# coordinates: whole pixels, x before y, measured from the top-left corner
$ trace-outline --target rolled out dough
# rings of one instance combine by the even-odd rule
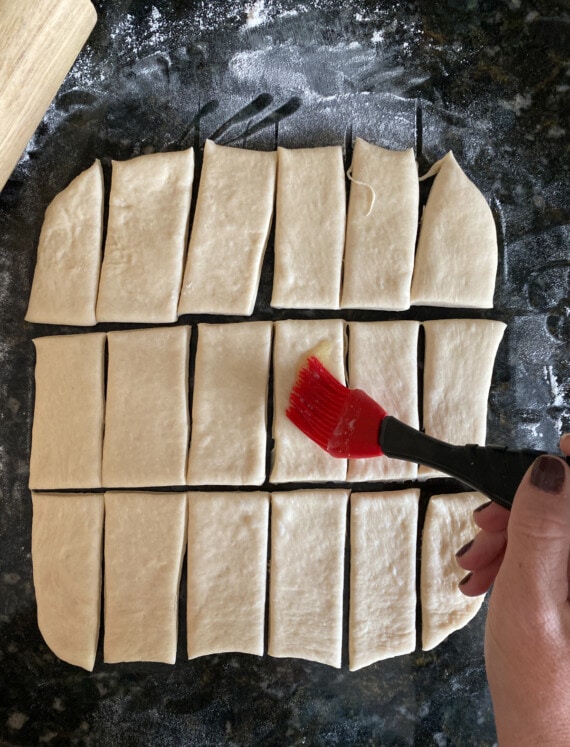
[[[176,659],[178,616],[178,602],[181,568],[186,545],[187,495],[182,493],[107,492],[105,496],[105,530],[104,553],[105,562],[104,611],[104,661],[110,663],[128,661],[154,661],[174,664]]]
[[[188,485],[261,485],[266,478],[267,397],[272,330],[272,322],[245,322],[233,324],[200,324],[198,328],[198,342],[195,367],[192,413],[192,428],[187,475]]]
[[[342,481],[346,479],[347,460],[332,457],[300,431],[286,416],[290,393],[299,371],[310,354],[316,353],[331,373],[341,381],[345,382],[344,363],[344,351],[345,345],[344,322],[339,319],[322,320],[284,320],[276,322],[274,326],[273,371],[274,404],[273,423],[274,453],[270,481],[276,483],[303,481]]]
[[[416,642],[416,548],[419,490],[351,494],[350,614],[349,619],[349,667],[352,672],[379,660],[414,651]]]
[[[262,656],[264,650],[264,631],[269,509],[269,494],[258,492],[207,493],[191,492],[188,496],[188,571],[187,634],[189,658],[216,653],[236,651]]]
[[[464,173],[450,151],[425,174],[422,179],[436,175],[422,216],[411,290],[411,305],[457,307],[492,308],[498,258],[496,227],[492,213],[483,195]]]
[[[25,319],[30,322],[84,326],[96,325],[95,310],[101,262],[103,223],[103,175],[100,162],[96,160],[92,166],[78,176],[52,200],[46,211],[39,241],[36,265],[29,303]]]
[[[47,493],[43,494],[32,492],[33,511],[32,528],[32,552],[33,574],[39,628],[45,641],[54,654],[62,660],[91,671],[95,661],[99,634],[104,503],[102,494]]]
[[[344,169],[341,146],[293,149],[278,148],[277,202],[276,206],[274,279],[271,306],[281,308],[308,308],[339,309],[340,291],[346,217]]]
[[[486,501],[485,495],[475,492],[431,496],[426,514],[422,537],[421,566],[422,646],[425,651],[435,647],[454,631],[464,627],[478,612],[485,596],[467,597],[458,589],[458,583],[466,573],[458,565],[455,558],[455,552],[475,535],[477,528],[472,517],[473,510]]]
[[[204,159],[195,213],[177,314],[196,313],[235,314],[250,315],[254,309],[264,254],[270,229],[274,203],[277,159],[277,152],[263,152],[217,145],[207,139],[204,150]]]
[[[35,383],[35,398],[32,434],[29,487],[33,489],[76,489],[101,487],[101,460],[105,403],[104,394],[104,377],[105,333],[42,337],[33,340],[36,350]]]
[[[193,149],[184,151],[148,154],[123,162],[113,161],[107,232],[96,311],[97,321],[166,323],[176,321],[186,247],[194,167]]]
[[[419,191],[417,169],[413,150],[391,151],[356,138],[351,169],[351,179],[344,260],[344,271],[341,304],[341,308],[384,309],[398,311],[408,309],[410,305],[410,288],[413,269],[418,217]]]
[[[102,473],[104,487],[149,487],[185,484],[189,428],[188,393],[188,368],[190,328],[184,326],[108,332],[108,374]]]
[[[344,558],[346,514],[348,491],[338,490],[299,490],[290,492],[274,492],[271,499],[271,547],[269,609],[269,655],[277,657],[295,657],[316,661],[336,667],[341,667]]]
[[[362,389],[380,404],[390,414],[415,428],[419,425],[418,402],[417,361],[419,323],[414,321],[396,321],[392,322],[351,322],[348,327],[349,345],[349,387]],[[418,470],[415,463],[382,457],[349,460],[347,479],[352,482],[359,481],[416,479]]]

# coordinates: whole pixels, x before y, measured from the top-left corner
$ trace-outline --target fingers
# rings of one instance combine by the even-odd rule
[[[570,456],[570,433],[563,435],[560,440],[560,447],[562,451],[566,456]]]
[[[476,570],[472,571],[465,576],[458,586],[461,592],[467,596],[478,596],[488,591],[495,579],[503,561],[504,551],[497,556],[489,564]]]
[[[496,558],[504,554],[507,539],[506,532],[489,533],[485,532],[479,532],[473,540],[459,550],[456,554],[456,558],[459,565],[463,569],[472,571],[481,569],[494,562]]]
[[[510,512],[506,509],[493,502],[489,501],[488,503],[484,504],[474,511],[473,517],[476,524],[479,528],[488,532],[500,532],[505,531],[509,520]]]

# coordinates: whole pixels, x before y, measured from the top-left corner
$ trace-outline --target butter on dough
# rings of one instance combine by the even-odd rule
[[[83,334],[42,337],[33,340],[36,350],[35,383],[35,398],[31,446],[29,487],[33,489],[85,489],[101,487],[101,459],[105,402],[104,379],[105,333]]]
[[[416,548],[419,489],[373,493],[351,493],[351,529],[349,644],[349,669],[353,671],[369,665],[376,661],[412,652],[416,644]]]
[[[271,499],[271,550],[269,604],[269,640],[268,653],[275,657],[295,657],[340,667],[342,652],[343,589],[346,514],[348,490],[298,490],[289,492],[274,492]]]
[[[108,375],[102,474],[104,487],[144,487],[185,485],[185,478],[189,428],[188,393],[188,368],[190,328],[185,326],[108,332]]]
[[[423,650],[429,650],[435,647],[453,632],[465,626],[478,612],[483,602],[484,595],[477,597],[465,597],[457,587],[465,573],[456,562],[455,552],[473,537],[478,530],[471,515],[474,509],[486,501],[484,494],[473,492],[432,496],[428,505],[422,536],[421,566],[422,646]]]
[[[184,151],[148,154],[126,161],[113,161],[107,233],[97,301],[96,315],[99,322],[148,322],[163,323],[176,321],[188,229],[194,166],[193,149]]]
[[[78,176],[52,200],[46,211],[40,235],[35,272],[25,321],[53,324],[88,326],[96,324],[95,310],[101,262],[103,221],[103,175],[100,162],[96,160],[92,166]]]
[[[278,161],[274,279],[271,306],[282,308],[308,308],[339,309],[340,291],[346,217],[345,178],[341,146],[301,149],[278,148]]]
[[[132,661],[153,661],[175,664],[178,629],[178,601],[181,570],[186,544],[187,497],[185,493],[107,492],[105,496],[105,529],[104,552],[105,568],[104,591],[104,661],[110,663]]]
[[[177,314],[205,313],[251,315],[255,304],[264,254],[270,230],[274,204],[277,158],[277,154],[218,145],[208,140],[205,145],[203,166]]]
[[[389,415],[393,415],[414,428],[419,428],[417,366],[419,322],[405,320],[389,322],[351,322],[348,327],[349,345],[349,387],[363,390],[379,403]],[[415,463],[381,456],[367,459],[349,459],[347,479],[351,482],[359,481],[416,479],[418,470]]]
[[[343,320],[338,319],[322,320],[283,320],[274,323],[273,370],[274,408],[273,419],[273,436],[274,440],[273,463],[270,476],[271,483],[303,481],[344,481],[346,477],[347,460],[332,457],[300,431],[286,416],[290,393],[295,383],[299,370],[304,364],[308,356],[316,353],[331,373],[344,383],[345,379],[344,364],[345,337]]]
[[[423,405],[423,428],[427,434],[441,440],[460,445],[470,443],[484,445],[486,436],[487,403],[497,349],[503,336],[506,325],[499,321],[480,319],[444,319],[424,322],[425,346]],[[432,468],[420,466],[419,475],[425,477],[441,474]]]
[[[411,290],[411,305],[423,305],[449,307],[492,308],[498,258],[496,228],[492,213],[483,195],[464,173],[450,151],[425,174],[422,179],[436,175],[422,216]]]
[[[244,322],[232,324],[199,324],[193,391],[192,428],[186,483],[193,485],[261,485],[266,478],[267,400],[272,330],[272,322]]]
[[[188,577],[187,624],[188,658],[216,653],[236,651],[262,656],[264,651],[264,632],[269,510],[269,494],[260,492],[241,493],[191,492],[188,496]]]
[[[33,511],[32,528],[32,553],[33,575],[39,628],[46,643],[56,656],[62,660],[90,671],[94,666],[99,634],[104,503],[102,494],[40,493],[32,492]]]
[[[350,176],[351,181],[344,258],[344,272],[341,302],[341,308],[382,309],[398,311],[408,309],[410,305],[410,288],[413,269],[418,217],[419,193],[418,175],[413,150],[390,151],[356,137]]]

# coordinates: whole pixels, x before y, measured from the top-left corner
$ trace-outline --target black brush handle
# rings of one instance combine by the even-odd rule
[[[380,427],[379,443],[386,456],[416,462],[439,470],[463,482],[468,486],[485,494],[492,500],[510,510],[517,487],[527,470],[537,457],[547,452],[532,450],[515,450],[500,446],[452,445],[429,436],[405,424],[391,416],[385,416]]]

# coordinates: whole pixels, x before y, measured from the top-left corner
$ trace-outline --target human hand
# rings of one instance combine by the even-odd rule
[[[486,669],[495,711],[496,726],[501,747],[532,745],[570,746],[570,468],[560,459],[548,456],[539,458],[525,475],[518,489],[510,512],[493,503],[486,504],[474,512],[474,519],[481,531],[456,554],[459,565],[470,572],[460,584],[461,591],[470,596],[484,593],[494,581],[487,618],[485,642]],[[561,439],[561,450],[570,457],[570,433]]]

